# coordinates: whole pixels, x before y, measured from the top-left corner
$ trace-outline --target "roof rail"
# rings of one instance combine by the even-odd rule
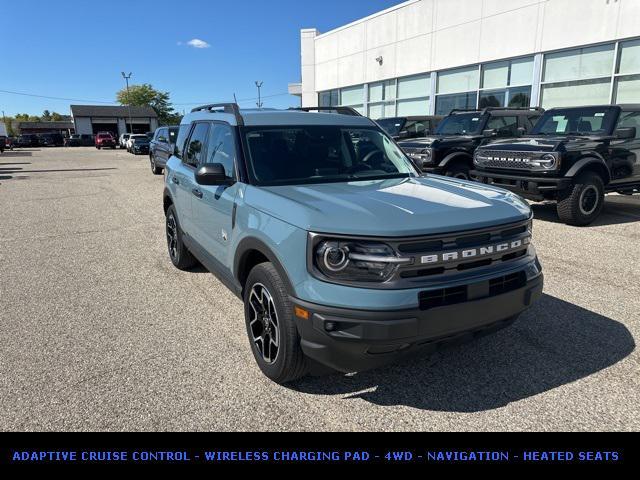
[[[333,111],[339,114],[354,116],[362,116],[358,111],[351,107],[343,106],[324,106],[320,107],[293,107],[288,110],[302,111],[306,112],[317,111],[319,112],[324,111]]]
[[[485,107],[482,111],[483,113],[486,112],[497,110],[514,110],[531,111],[535,111],[544,112],[545,110],[541,107]]]
[[[240,112],[240,109],[237,103],[219,103],[217,104],[211,104],[200,106],[195,108],[190,112],[207,111],[211,111],[222,110],[222,112],[234,115],[238,126],[243,126],[244,122],[243,118]]]
[[[449,115],[456,113],[462,113],[477,112],[481,110],[476,109],[452,109],[449,113]]]

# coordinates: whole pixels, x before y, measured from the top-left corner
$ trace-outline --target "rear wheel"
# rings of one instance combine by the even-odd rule
[[[162,168],[157,167],[156,163],[155,162],[155,157],[152,155],[150,155],[150,162],[151,170],[154,175],[160,175],[162,172]]]
[[[181,270],[186,270],[194,266],[197,262],[197,261],[185,246],[183,242],[182,234],[174,206],[172,204],[168,209],[166,215],[166,233],[168,250],[170,258],[175,267]]]
[[[300,378],[308,372],[308,363],[300,345],[300,338],[293,317],[293,306],[286,291],[284,283],[274,266],[270,263],[262,263],[252,269],[247,280],[244,296],[246,328],[254,357],[259,367],[265,375],[276,383],[283,384]]]
[[[602,210],[604,203],[604,183],[601,177],[593,172],[585,172],[576,178],[571,187],[561,193],[558,201],[557,208],[558,216],[563,223],[576,226],[585,226],[590,224],[598,217]]]
[[[457,162],[447,167],[446,166],[445,175],[451,177],[466,180],[470,180],[469,171],[470,173],[470,167],[466,164],[461,162]]]

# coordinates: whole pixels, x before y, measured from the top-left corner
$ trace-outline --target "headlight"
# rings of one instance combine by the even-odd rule
[[[544,154],[541,158],[535,159],[531,159],[529,163],[533,167],[538,169],[551,170],[556,168],[558,164],[558,159],[555,155],[551,154]]]
[[[406,154],[419,165],[425,165],[430,164],[433,160],[433,154],[432,149],[427,148],[420,151],[412,152]]]
[[[339,240],[323,240],[314,248],[314,264],[323,275],[330,279],[348,282],[384,282],[390,279],[396,272],[399,266],[404,263],[409,263],[411,259],[398,257],[391,247],[383,243],[360,241]]]

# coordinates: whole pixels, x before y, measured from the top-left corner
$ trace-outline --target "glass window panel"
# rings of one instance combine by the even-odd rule
[[[615,103],[640,103],[640,75],[633,75],[635,76],[624,77],[617,80],[615,99]]]
[[[599,46],[579,49],[545,55],[544,82],[551,82],[610,75],[612,70],[614,54],[614,45]]]
[[[620,57],[618,73],[640,73],[640,40],[633,40],[635,41],[625,42],[621,44]]]
[[[447,71],[447,72],[438,73],[437,88],[438,93],[444,93],[465,92],[473,90],[477,90],[479,78],[478,67],[472,67],[470,68],[466,68]]]
[[[398,80],[398,99],[404,99],[429,96],[430,94],[430,79],[429,75],[421,75],[419,76],[411,77]]]
[[[509,94],[508,107],[520,108],[529,107],[531,103],[531,87],[514,87],[508,89]]]
[[[344,88],[341,91],[341,104],[346,106],[360,104],[363,102],[363,85],[354,87]]]
[[[340,103],[340,98],[339,94],[340,94],[339,90],[332,90],[331,93],[331,106],[338,106]]]
[[[578,82],[567,82],[558,84],[542,85],[542,107],[546,109],[556,107],[604,104],[609,104],[610,79],[593,80]]]
[[[385,100],[395,99],[396,97],[396,82],[395,80],[385,81]]]
[[[330,106],[331,100],[331,96],[330,92],[321,92],[319,95],[319,106],[325,107],[326,106]]]
[[[475,109],[476,107],[477,96],[476,92],[471,92],[467,93],[442,95],[437,96],[436,103],[436,115],[448,115],[452,109]]]
[[[511,61],[511,68],[509,85],[527,85],[532,83],[533,77],[533,58],[531,57],[519,59]]]
[[[399,100],[397,103],[397,116],[404,116],[428,115],[429,111],[429,98],[420,98],[422,99],[404,100]]]
[[[622,112],[618,121],[616,128],[636,128],[636,133],[635,138],[638,139],[640,138],[640,112]]]
[[[390,103],[385,105],[385,112],[384,116],[387,117],[392,117],[396,116],[395,109],[396,111],[395,105],[394,103]]]
[[[395,97],[395,79],[390,81],[380,82],[369,85],[369,101],[373,102],[377,102],[385,100],[394,99]]]
[[[509,73],[509,62],[499,62],[483,65],[482,88],[496,88],[505,87],[508,85]]]
[[[505,104],[506,94],[506,90],[500,90],[496,91],[483,91],[480,93],[479,104],[479,108],[494,107],[503,107]]]
[[[384,116],[383,104],[370,104],[369,107],[369,112],[368,117],[375,120],[376,119],[383,118]]]

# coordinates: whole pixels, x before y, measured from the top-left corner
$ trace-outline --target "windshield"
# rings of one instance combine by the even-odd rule
[[[132,140],[133,143],[148,143],[149,141],[149,139],[145,136],[143,137],[133,137]]]
[[[244,133],[249,154],[250,168],[253,179],[258,185],[292,185],[308,183],[324,183],[409,177],[417,173],[411,163],[397,146],[383,133],[377,129],[333,126],[292,126],[269,128],[247,128]]]
[[[592,107],[588,108],[580,107],[582,108],[562,109],[556,109],[546,112],[539,120],[536,124],[531,133],[533,135],[608,135],[612,130],[616,117],[616,109],[608,107]]]
[[[400,118],[388,118],[376,120],[376,121],[389,135],[394,136],[398,136],[402,130],[406,122],[406,118],[398,117]]]
[[[480,134],[483,128],[484,123],[483,115],[479,113],[466,113],[464,114],[453,114],[448,116],[443,119],[436,130],[436,134],[443,135],[469,135]]]

